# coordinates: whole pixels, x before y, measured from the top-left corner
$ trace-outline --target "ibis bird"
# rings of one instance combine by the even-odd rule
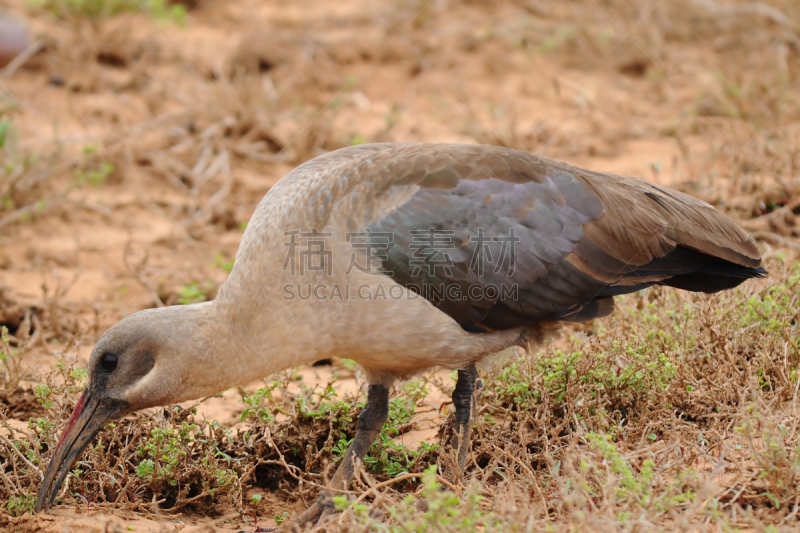
[[[367,404],[358,418],[356,434],[340,466],[317,501],[296,520],[298,524],[312,523],[332,510],[331,495],[348,488],[357,461],[363,459],[387,419],[389,387],[395,382],[435,366],[458,370],[454,394],[455,420],[450,446],[456,475],[465,468],[478,379],[475,363],[508,347],[536,344],[561,321],[586,321],[613,312],[613,297],[658,284],[707,293],[733,288],[749,278],[764,277],[759,250],[751,237],[726,216],[694,197],[634,178],[589,171],[513,149],[480,145],[381,143],[344,148],[312,159],[287,174],[263,197],[245,231],[230,275],[213,301],[138,311],[110,328],[96,344],[89,360],[88,383],[53,453],[36,504],[37,512],[50,507],[72,464],[106,423],[131,411],[200,398],[292,367],[334,357],[354,358],[363,368],[368,381]]]
[[[7,17],[0,11],[0,67],[5,67],[29,46],[29,38],[27,28],[21,22]]]

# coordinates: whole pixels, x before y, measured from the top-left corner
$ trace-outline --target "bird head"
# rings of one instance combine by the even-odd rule
[[[178,306],[140,311],[122,320],[107,331],[95,345],[90,358],[88,370],[88,383],[67,423],[55,449],[41,487],[35,509],[38,512],[51,506],[67,473],[86,447],[107,423],[132,411],[187,400],[185,388],[179,385],[191,364],[191,358],[182,357],[197,328],[199,306],[206,310],[207,304],[192,306]]]

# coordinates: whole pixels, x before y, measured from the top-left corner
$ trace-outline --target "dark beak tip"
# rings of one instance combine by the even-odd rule
[[[89,442],[102,426],[95,429],[92,419],[97,406],[93,404],[87,410],[87,401],[89,397],[87,388],[81,396],[61,435],[59,440],[53,451],[50,462],[43,478],[34,509],[35,514],[48,511],[51,507],[59,489],[71,466]],[[87,435],[85,429],[89,430]]]
[[[38,496],[37,501],[34,508],[34,514],[37,514],[49,511],[50,505],[46,502],[48,494],[48,488],[43,485],[41,486]]]
[[[110,400],[99,395],[90,395],[88,387],[79,400],[72,415],[68,421],[60,439],[53,452],[50,463],[44,475],[42,483],[34,509],[35,513],[46,512],[51,508],[59,491],[73,464],[77,461],[84,450],[108,422],[123,412],[127,408],[127,404],[120,401]]]

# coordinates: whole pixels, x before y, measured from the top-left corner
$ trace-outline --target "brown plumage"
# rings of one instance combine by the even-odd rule
[[[363,458],[387,417],[388,387],[396,380],[437,365],[460,370],[453,398],[456,409],[456,433],[451,442],[459,459],[444,472],[455,480],[464,468],[479,360],[508,347],[536,342],[553,322],[586,320],[612,312],[614,295],[635,291],[659,283],[696,291],[715,292],[765,274],[755,242],[731,220],[707,204],[682,193],[634,179],[587,171],[518,151],[489,146],[388,143],[347,148],[313,159],[288,174],[262,199],[245,233],[231,274],[214,302],[141,311],[113,326],[97,343],[89,364],[89,383],[51,460],[37,504],[37,511],[50,505],[70,465],[107,421],[133,410],[194,399],[291,367],[334,356],[353,358],[363,366],[370,383],[367,405],[360,417],[357,434],[328,489],[298,522],[314,521],[332,508],[328,493],[348,487],[355,460]]]

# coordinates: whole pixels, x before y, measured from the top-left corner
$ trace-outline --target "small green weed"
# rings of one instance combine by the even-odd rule
[[[10,515],[16,517],[28,513],[32,515],[34,514],[34,507],[36,502],[36,498],[33,494],[23,493],[22,495],[10,497],[6,507]]]
[[[116,15],[123,12],[143,12],[157,20],[169,20],[179,24],[183,24],[188,14],[185,6],[180,3],[172,3],[166,0],[32,0],[30,4],[33,9],[48,11],[54,15],[64,18],[70,15],[77,15],[89,17],[107,17]]]
[[[0,149],[4,149],[6,145],[8,139],[13,132],[13,125],[10,119],[2,119],[0,122]]]
[[[187,305],[205,302],[207,298],[204,290],[199,286],[198,282],[194,281],[181,287],[178,291],[178,300],[181,305]]]
[[[89,184],[92,188],[100,188],[111,176],[115,169],[114,165],[107,161],[102,161],[99,166],[99,167],[86,170],[76,170],[74,174],[76,182],[79,185]]]
[[[164,480],[173,486],[177,484],[175,477],[175,470],[185,457],[187,453],[185,448],[194,441],[191,434],[198,426],[185,423],[179,428],[174,430],[166,428],[155,428],[151,430],[150,436],[137,451],[137,455],[143,458],[137,467],[137,475],[151,483],[157,481]]]
[[[485,531],[511,531],[494,513],[485,511],[481,507],[482,498],[478,493],[478,485],[472,483],[461,499],[450,490],[443,490],[443,486],[436,480],[437,467],[433,465],[425,470],[421,475],[423,486],[421,495],[427,503],[427,510],[420,512],[416,509],[417,498],[413,495],[406,496],[399,504],[388,508],[389,520],[385,522],[371,517],[368,506],[361,504],[353,504],[344,496],[334,497],[334,504],[338,510],[346,512],[366,531],[385,531],[391,533],[421,533],[429,531],[466,532]]]
[[[263,422],[269,422],[273,420],[274,416],[272,412],[268,407],[263,404],[265,400],[272,400],[272,392],[281,387],[282,383],[279,381],[275,381],[270,384],[257,390],[251,395],[242,397],[242,402],[247,406],[243,411],[239,421],[243,421],[249,417],[253,417]]]
[[[216,253],[212,266],[219,268],[230,274],[232,271],[235,260],[235,258],[225,259],[222,253]]]

